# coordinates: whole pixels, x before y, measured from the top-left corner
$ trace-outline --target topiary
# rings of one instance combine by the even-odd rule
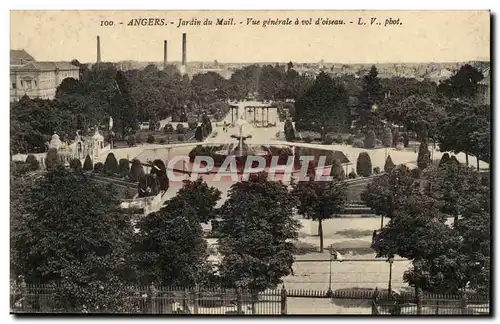
[[[128,175],[130,171],[130,163],[128,159],[120,159],[119,162],[119,175],[122,177],[124,177]]]
[[[354,170],[352,171],[348,174],[349,179],[355,179],[357,176],[356,172]]]
[[[174,129],[172,125],[172,124],[169,123],[164,126],[163,131],[166,134],[172,134],[174,133]]]
[[[345,141],[346,144],[349,145],[353,145],[355,139],[354,135],[349,135],[349,136]]]
[[[98,173],[102,173],[104,170],[104,164],[100,162],[99,162],[94,165],[94,172]]]
[[[49,170],[51,170],[57,168],[57,167],[62,165],[62,163],[58,154],[57,149],[53,148],[50,148],[47,153],[45,160],[46,169]]]
[[[380,167],[376,166],[378,167],[374,167],[373,169],[373,173],[376,174],[380,174]]]
[[[334,159],[332,163],[332,166],[330,174],[331,177],[336,180],[341,181],[345,180],[345,173],[341,164],[339,160],[338,159]]]
[[[332,136],[328,135],[327,135],[324,140],[323,143],[323,144],[328,145],[329,145],[333,144],[334,140]]]
[[[109,153],[107,156],[107,157],[104,164],[104,172],[106,175],[110,175],[110,176],[118,173],[119,171],[118,161],[113,153]]]
[[[338,134],[336,138],[335,142],[339,144],[343,144],[344,140],[342,136],[343,135]]]
[[[421,176],[423,171],[421,171],[423,170],[419,168],[415,168],[410,171],[411,176],[415,179],[420,179]]]
[[[389,154],[386,160],[384,167],[384,171],[387,173],[391,172],[392,169],[394,169],[395,165],[392,160],[390,156]]]
[[[449,161],[447,162],[450,163],[456,163],[454,164],[458,165],[460,164],[455,155],[451,156]]]
[[[151,144],[155,142],[155,137],[151,134],[149,135],[148,135],[147,139],[147,143]]]
[[[82,165],[80,160],[76,158],[75,158],[71,160],[69,165],[71,169],[72,169],[76,172],[78,172],[82,171]]]
[[[185,131],[183,124],[179,123],[180,124],[177,124],[176,128],[176,132],[179,134],[183,134]]]
[[[92,171],[93,169],[93,164],[92,160],[89,155],[87,155],[84,162],[83,166],[83,170],[88,171]]]
[[[372,173],[372,166],[371,159],[367,152],[361,152],[359,155],[357,160],[356,171],[359,175],[366,177],[370,176]]]
[[[179,140],[177,141],[183,142],[185,140],[185,136],[183,134],[179,134],[177,138]]]
[[[443,166],[445,164],[450,161],[450,156],[447,152],[445,153],[444,153],[439,163],[439,167]]]
[[[426,168],[431,164],[430,153],[428,146],[426,142],[422,142],[420,145],[417,160],[417,164],[418,168],[422,169],[422,170]]]
[[[162,137],[159,141],[159,144],[165,144],[166,142],[167,141],[163,138]]]
[[[393,138],[391,130],[389,127],[385,127],[384,130],[384,131],[381,141],[382,139],[382,142],[383,146],[387,147],[391,147],[393,143]]]
[[[130,168],[129,178],[133,181],[136,182],[138,182],[145,174],[143,167],[141,163],[138,159],[134,159]]]
[[[364,148],[369,149],[375,148],[376,143],[376,139],[375,132],[372,130],[371,130],[367,132],[364,142]]]
[[[28,155],[25,162],[29,171],[35,171],[40,169],[40,164],[39,162],[34,155],[30,154],[31,155]]]
[[[188,128],[191,130],[195,130],[198,126],[198,122],[196,121],[194,122],[188,122]]]

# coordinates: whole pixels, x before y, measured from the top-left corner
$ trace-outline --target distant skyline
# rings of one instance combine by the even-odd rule
[[[488,11],[284,11],[133,11],[11,11],[11,49],[24,49],[40,61],[69,61],[73,59],[89,63],[96,62],[96,36],[100,35],[102,61],[116,62],[121,61],[162,62],[163,58],[163,41],[168,40],[168,62],[179,62],[181,58],[181,34],[187,33],[187,61],[233,63],[282,62],[316,63],[322,60],[326,63],[361,64],[405,63],[409,64],[430,63],[449,63],[473,61],[490,61],[490,16]],[[163,17],[168,21],[178,22],[179,18],[187,20],[194,17],[198,20],[234,17],[235,26],[174,26],[127,26],[127,22],[133,18]],[[342,19],[347,23],[343,26],[270,26],[266,27],[246,26],[246,19],[262,20],[269,17],[273,19],[292,17],[300,20],[321,18]],[[359,18],[369,22],[373,16],[382,21],[389,17],[399,18],[403,25],[397,26],[356,26]],[[100,21],[115,21],[114,27],[100,27]]]

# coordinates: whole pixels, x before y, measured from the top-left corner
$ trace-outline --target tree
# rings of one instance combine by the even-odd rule
[[[393,142],[393,138],[391,129],[389,127],[385,127],[384,129],[384,133],[382,138],[382,142],[385,147],[391,147]]]
[[[388,155],[384,165],[384,171],[387,173],[391,172],[394,169],[395,165],[392,160],[390,156],[391,155]]]
[[[219,251],[223,257],[220,268],[223,280],[231,287],[240,287],[253,290],[254,296],[259,291],[274,287],[281,282],[281,278],[289,274],[294,260],[293,256],[294,246],[289,240],[297,239],[299,224],[293,217],[293,208],[296,204],[296,200],[289,192],[286,186],[282,183],[268,180],[265,173],[250,176],[249,180],[233,184],[229,193],[229,197],[221,208],[220,213],[221,220],[219,224]]]
[[[483,74],[475,68],[468,64],[466,64],[459,69],[456,74],[452,76],[448,79],[443,81],[438,87],[438,91],[449,97],[454,98],[474,98],[477,93],[477,83],[483,79]]]
[[[200,142],[203,141],[203,135],[202,126],[200,125],[201,126],[197,126],[195,132],[195,139]]]
[[[75,158],[70,161],[70,168],[74,170],[76,172],[81,172],[82,170],[82,165],[80,160],[76,158]]]
[[[119,173],[121,177],[124,177],[128,175],[130,171],[130,163],[128,159],[120,159],[119,162],[119,168],[118,166]]]
[[[450,156],[446,151],[442,156],[442,157],[439,163],[439,167],[440,167],[449,162],[450,158]]]
[[[426,142],[422,142],[419,147],[419,150],[417,160],[417,164],[420,169],[423,170],[429,166],[432,162],[430,156],[430,152],[428,148],[428,144]]]
[[[383,96],[382,88],[378,76],[378,72],[375,66],[372,66],[368,74],[364,76],[363,81],[362,90],[358,98],[359,103],[357,108],[356,125],[357,128],[362,131],[372,130],[378,132],[382,124],[377,112],[374,108],[377,104],[378,106],[382,100]]]
[[[130,170],[129,178],[133,181],[135,182],[139,182],[139,181],[145,174],[143,167],[140,161],[136,159],[134,159],[133,161],[132,159],[132,164]]]
[[[34,184],[24,195],[23,206],[25,212],[13,230],[11,248],[16,251],[15,269],[14,273],[23,275],[27,283],[47,284],[58,283],[55,295],[55,306],[66,311],[82,312],[84,308],[90,311],[124,312],[127,300],[124,284],[128,267],[126,259],[133,233],[130,219],[121,212],[114,188],[110,185],[105,187],[92,181],[82,173],[75,173],[63,168],[56,168],[51,170]]]
[[[60,157],[59,157],[57,149],[53,148],[52,148],[48,150],[45,160],[46,169],[49,170],[56,168],[59,166],[63,165],[62,164]]]
[[[211,220],[215,219],[217,215],[215,209],[217,203],[221,197],[221,191],[215,187],[211,187],[201,178],[199,178],[195,181],[183,180],[183,187],[178,191],[176,196],[169,201],[169,204],[180,203],[179,200],[193,208],[199,223],[207,223]]]
[[[308,130],[321,132],[322,138],[328,131],[345,132],[349,132],[351,124],[347,93],[343,85],[337,85],[326,73],[321,72],[317,77],[312,87],[296,100],[295,107],[295,126],[298,131]]]
[[[169,179],[167,175],[167,172],[165,163],[161,160],[157,159],[153,161],[153,165],[152,169],[150,173],[154,175],[155,175],[159,182],[160,190],[162,191],[166,191],[169,187]]]
[[[119,171],[118,160],[117,162],[116,158],[113,153],[109,153],[106,158],[104,165],[104,173],[107,175],[114,175],[118,173]]]
[[[364,148],[368,149],[372,149],[375,148],[376,142],[376,136],[374,131],[373,130],[369,130],[366,135],[366,137],[364,141]]]
[[[203,236],[202,228],[198,222],[194,208],[183,201],[178,200],[173,204],[169,203],[159,211],[151,214],[139,221],[138,226],[139,230],[136,236],[132,256],[137,269],[137,281],[146,284],[154,282],[164,286],[193,287],[197,284],[203,284],[203,270],[208,268],[207,259],[207,244]]]
[[[93,169],[93,164],[92,160],[89,155],[87,155],[84,162],[83,169],[83,170],[88,171],[92,171]]]
[[[144,174],[140,177],[138,185],[138,198],[154,196],[160,193],[160,185],[159,180],[156,176],[155,174],[151,174],[144,175]]]
[[[334,159],[332,163],[332,167],[331,169],[330,176],[332,176],[332,178],[338,181],[342,181],[346,179],[346,176],[342,166],[339,160],[338,159]]]
[[[104,164],[100,162],[97,162],[94,166],[94,172],[97,173],[103,173],[104,171]]]
[[[285,136],[286,141],[291,141],[295,140],[295,133],[292,122],[288,119],[285,122],[284,126],[284,130]]]
[[[374,213],[381,216],[381,229],[383,226],[384,216],[391,219],[393,216],[395,211],[403,201],[404,201],[412,194],[415,189],[415,179],[412,178],[409,168],[402,164],[377,177],[367,185],[366,189],[361,194],[361,199],[367,206],[371,208]]]
[[[372,173],[372,166],[371,159],[368,153],[366,152],[361,152],[358,157],[356,167],[356,173],[360,175],[366,177],[370,176]]]
[[[459,218],[468,203],[474,200],[478,197],[488,194],[489,188],[483,185],[481,175],[472,168],[459,164],[453,163],[449,161],[437,168],[435,167],[429,169],[426,174],[427,182],[426,191],[429,196],[444,203],[440,211],[453,217],[455,225],[459,223]]]
[[[346,187],[345,183],[335,181],[331,182],[319,181],[300,181],[295,184],[292,192],[296,196],[299,201],[298,212],[308,218],[318,221],[318,234],[320,238],[320,252],[323,252],[323,220],[332,218],[343,210],[346,199]]]
[[[30,171],[35,171],[40,169],[40,164],[38,160],[36,159],[34,155],[31,154],[27,156],[25,163],[27,164]]]
[[[167,134],[173,134],[174,132],[174,130],[172,124],[169,123],[164,126],[164,133]]]

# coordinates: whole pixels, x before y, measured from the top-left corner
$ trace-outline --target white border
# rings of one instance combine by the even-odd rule
[[[308,9],[325,10],[342,9],[411,10],[421,9],[426,10],[438,10],[491,9],[495,13],[500,12],[500,0],[449,1],[445,4],[434,0],[406,1],[373,1],[368,0],[330,1],[321,1],[311,0],[298,2],[286,1],[270,4],[269,0],[237,1],[221,1],[217,0],[205,1],[182,1],[178,2],[168,1],[168,7],[165,2],[145,0],[138,1],[124,0],[120,1],[115,4],[103,1],[91,0],[73,2],[67,1],[33,1],[2,1],[2,9],[1,30],[2,43],[5,47],[9,46],[9,14],[8,9],[37,9],[41,10],[58,9],[76,10],[117,9],[168,9],[173,10],[186,9],[231,9],[236,10],[255,9],[286,9],[291,10]],[[5,124],[0,127],[2,143],[2,157],[0,161],[3,165],[1,175],[2,209],[2,241],[1,256],[3,261],[1,271],[2,278],[0,282],[1,300],[0,304],[2,316],[4,320],[9,311],[8,283],[9,271],[9,186],[9,162],[8,149],[9,141],[8,77],[7,69],[8,47],[1,52],[4,64],[0,64],[2,72],[0,88],[6,91],[0,91],[3,105],[0,119]],[[95,322],[99,323],[106,322],[138,321],[143,319],[134,317],[132,318],[108,318],[104,319],[90,318],[64,318],[63,321]],[[171,318],[160,318],[155,319],[147,318],[159,323],[175,319]],[[346,318],[325,319],[326,321],[344,322]],[[26,322],[34,322],[41,319],[30,318]],[[495,43],[498,43],[498,33],[494,33],[495,37]],[[181,320],[190,322],[194,319],[181,318]],[[495,61],[495,76],[499,69]],[[14,317],[8,316],[8,322],[14,321]],[[53,322],[54,318],[47,319],[41,318],[43,320]],[[437,321],[437,319],[426,318],[426,321]],[[497,93],[498,87],[495,82],[494,92]],[[312,319],[301,318],[301,321],[308,321]],[[352,318],[349,322],[361,320]],[[266,318],[259,321],[271,321]],[[496,220],[496,228],[500,221]],[[402,317],[397,320],[403,322]],[[495,102],[493,107],[497,107]],[[238,317],[238,321],[243,319]]]

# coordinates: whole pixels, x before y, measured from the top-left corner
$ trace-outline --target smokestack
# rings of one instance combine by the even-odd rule
[[[167,67],[167,40],[164,40],[164,57],[163,66],[165,70]]]
[[[97,59],[96,63],[98,64],[101,63],[101,58],[100,41],[100,36],[97,36]]]
[[[185,66],[186,66],[186,37],[186,33],[183,33],[182,36],[182,65]]]

